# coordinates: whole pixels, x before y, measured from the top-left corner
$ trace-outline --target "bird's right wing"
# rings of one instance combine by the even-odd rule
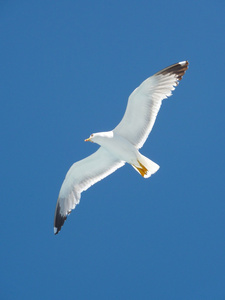
[[[124,137],[128,140],[135,146],[139,149],[142,147],[153,127],[154,123],[162,102],[162,100],[172,95],[172,92],[178,84],[188,67],[188,61],[183,61],[170,66],[158,72],[154,75],[145,80],[139,87],[135,89],[129,97],[127,107],[124,115],[121,121],[114,130],[114,132]]]
[[[74,209],[77,204],[79,204],[80,198],[80,194],[94,184],[99,181],[106,177],[124,165],[125,162],[119,160],[102,147],[100,147],[96,152],[82,160],[79,161],[73,164],[69,170],[62,185],[57,202],[56,206],[54,222],[54,233],[57,234],[60,230],[66,219],[68,214],[70,214],[71,210]]]

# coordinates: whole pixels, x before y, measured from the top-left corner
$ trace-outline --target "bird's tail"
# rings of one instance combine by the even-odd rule
[[[159,168],[159,165],[155,163],[151,160],[139,153],[139,158],[138,156],[137,164],[132,164],[132,165],[136,171],[140,173],[144,178],[148,178],[149,177],[153,174],[157,172]]]

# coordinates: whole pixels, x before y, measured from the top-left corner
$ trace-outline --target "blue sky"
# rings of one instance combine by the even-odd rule
[[[224,1],[84,1],[32,0],[28,1],[0,1],[0,21],[1,65],[0,69],[1,127],[1,204],[0,293],[1,299],[200,299],[225,299],[225,254],[224,143],[224,55],[225,51],[224,28]],[[141,152],[160,165],[160,170],[146,181],[127,165],[82,194],[81,202],[71,214],[58,235],[53,235],[53,218],[58,193],[65,175],[72,163],[85,157],[97,149],[96,145],[82,142],[93,132],[104,131],[114,128],[123,116],[129,94],[145,79],[166,66],[185,59],[190,61],[190,67],[173,96],[164,102],[151,134]]]

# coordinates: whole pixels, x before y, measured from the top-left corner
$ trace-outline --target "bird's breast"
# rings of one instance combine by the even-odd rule
[[[137,150],[129,141],[122,137],[115,134],[113,134],[115,135],[111,138],[105,140],[102,144],[102,146],[106,149],[112,154],[119,159],[125,161],[129,163],[133,162],[134,158],[136,161],[137,154]]]

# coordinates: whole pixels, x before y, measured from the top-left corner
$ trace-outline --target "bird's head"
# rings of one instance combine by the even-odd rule
[[[100,145],[105,141],[103,140],[109,139],[107,138],[111,138],[113,137],[113,133],[111,132],[98,132],[100,133],[95,133],[91,134],[89,138],[85,139],[85,142],[89,141],[92,142],[96,143]]]

